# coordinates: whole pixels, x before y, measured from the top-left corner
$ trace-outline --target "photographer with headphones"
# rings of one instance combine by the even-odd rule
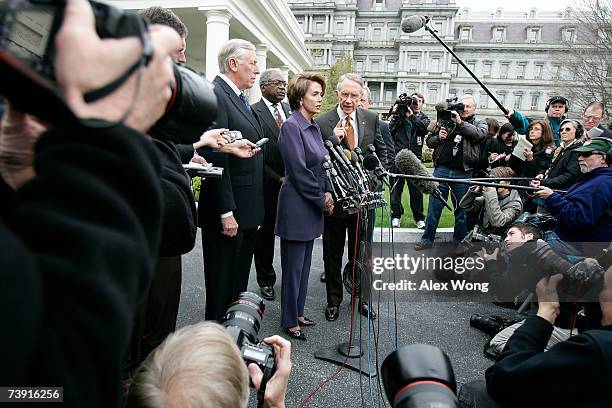
[[[554,145],[558,147],[561,143],[560,130],[560,125],[569,109],[569,102],[564,96],[552,96],[547,102],[545,107],[546,117],[544,118],[550,125],[553,131]],[[519,112],[509,108],[506,116],[517,132],[518,133],[524,135],[528,134],[528,126],[532,119],[526,117]]]
[[[600,137],[585,142],[583,146],[575,149],[578,159],[579,167],[582,174],[578,182],[572,186],[565,195],[554,192],[546,186],[536,192],[536,196],[544,200],[544,206],[558,221],[557,227],[555,231],[561,239],[571,243],[585,255],[592,255],[597,253],[612,241],[612,177],[612,139]]]

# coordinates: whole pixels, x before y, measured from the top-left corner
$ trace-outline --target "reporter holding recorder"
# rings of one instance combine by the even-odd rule
[[[304,316],[304,309],[314,240],[323,233],[323,215],[332,213],[333,204],[330,185],[322,166],[326,152],[319,126],[313,120],[313,116],[320,111],[322,101],[325,90],[325,81],[322,75],[314,73],[302,73],[293,77],[288,86],[287,94],[293,114],[282,125],[278,142],[279,150],[285,166],[285,177],[279,193],[275,232],[281,239],[282,292],[281,297],[281,325],[292,339],[307,340],[301,327],[315,325],[313,321]]]

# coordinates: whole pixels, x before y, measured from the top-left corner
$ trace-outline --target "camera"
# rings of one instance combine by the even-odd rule
[[[492,315],[488,317],[483,316],[479,314],[475,314],[470,317],[470,326],[482,331],[492,336],[498,333],[502,330],[517,322],[517,320],[511,319],[506,319],[496,315]]]
[[[424,407],[451,408],[458,406],[456,395],[456,382],[452,366],[447,355],[437,347],[425,344],[415,344],[402,347],[390,354],[384,361],[381,367],[381,374],[386,395],[393,408],[420,408]]]
[[[487,252],[488,253],[492,252],[496,248],[500,246],[503,241],[502,237],[500,235],[490,234],[485,234],[479,225],[475,225],[472,231],[470,231],[462,241],[461,243],[464,248],[469,252],[474,252],[478,250],[478,248],[475,248],[474,242],[480,242]]]
[[[7,97],[15,107],[52,123],[67,123],[77,120],[66,104],[55,81],[55,37],[63,22],[66,0],[0,0],[0,75],[3,79],[0,83],[0,93]],[[212,124],[217,112],[217,102],[212,85],[200,74],[180,64],[173,64],[174,81],[170,85],[173,92],[165,113],[149,132],[154,137],[179,143],[190,144],[198,140],[201,134]],[[90,1],[95,19],[96,31],[101,38],[120,38],[135,36],[141,39],[143,50],[137,62],[120,77],[99,89],[86,94],[85,99],[88,103],[103,98],[121,86],[127,78],[148,64],[153,54],[146,20],[136,13],[124,11],[106,4]],[[101,126],[100,122],[88,121],[89,126]]]
[[[231,336],[235,341],[240,351],[242,357],[247,366],[252,363],[256,363],[263,372],[263,376],[259,392],[263,396],[267,382],[272,376],[276,370],[274,348],[266,343],[258,341],[257,336],[260,329],[265,309],[265,305],[263,299],[254,293],[248,292],[242,292],[238,297],[238,299],[231,304],[221,322]]]
[[[389,111],[388,116],[389,117],[392,115],[397,115],[401,117],[405,116],[411,106],[418,106],[418,98],[415,96],[408,96],[407,93],[401,93],[398,97],[394,103]]]
[[[445,100],[445,102],[436,105],[437,118],[437,122],[439,126],[447,129],[452,127],[452,111],[459,112],[463,111],[465,109],[465,105],[463,103],[459,102],[457,97],[453,97]]]

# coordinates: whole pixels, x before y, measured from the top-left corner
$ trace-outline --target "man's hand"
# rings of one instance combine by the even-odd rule
[[[483,188],[483,191],[486,192],[495,192],[496,190],[496,188],[495,187],[487,186]]]
[[[507,119],[510,119],[511,117],[515,112],[513,109],[509,109],[508,112],[508,114],[504,115]]]
[[[492,162],[496,161],[498,157],[498,153],[491,153],[489,157],[489,162]]]
[[[476,255],[483,259],[486,262],[491,261],[495,261],[497,260],[499,256],[500,250],[497,246],[490,255],[487,253],[485,248],[483,247],[480,251],[476,252]]]
[[[451,119],[456,125],[460,125],[462,122],[462,120],[459,114],[455,111],[451,111]]]
[[[208,165],[208,162],[201,156],[196,153],[194,153],[194,155],[191,159],[190,161],[194,163],[200,164],[204,166]]]
[[[4,180],[12,189],[17,190],[35,175],[34,166],[34,146],[40,135],[47,128],[37,118],[14,109],[7,100],[5,107],[5,111],[0,126],[0,175]]]
[[[342,120],[339,120],[338,124],[337,125],[334,129],[334,134],[338,139],[341,142],[346,135],[346,131],[344,127],[342,125]]]
[[[333,213],[333,209],[334,205],[332,196],[330,192],[325,192],[324,197],[325,197],[324,208],[323,210],[326,215],[329,215]]]
[[[445,141],[448,136],[448,133],[446,129],[443,127],[442,127],[439,132],[439,137],[441,141]]]
[[[226,236],[231,237],[235,237],[237,233],[238,229],[238,224],[233,215],[230,216],[225,218],[221,218],[222,229],[221,233]]]
[[[129,111],[129,116],[125,119],[124,124],[144,133],[163,115],[171,95],[170,84],[174,78],[169,54],[180,47],[180,36],[170,27],[151,26],[150,31],[153,49],[153,57],[148,66],[136,71],[122,86],[108,96],[91,103],[84,102],[84,94],[100,88],[116,79],[140,58],[142,51],[140,40],[134,36],[118,39],[100,39],[95,30],[95,21],[91,6],[86,0],[68,0],[64,14],[64,21],[55,39],[57,52],[55,60],[55,69],[58,83],[68,104],[76,116],[83,118],[94,118],[114,122],[119,120]]]
[[[414,113],[410,107],[407,107],[407,111],[405,115],[406,118],[410,118]]]
[[[563,279],[563,275],[559,274],[554,274],[556,275],[542,277],[536,286],[536,292],[538,300],[538,310],[537,315],[545,319],[553,324],[560,312],[560,307],[557,289],[559,282]]]
[[[250,158],[256,155],[261,152],[261,148],[247,139],[242,139],[232,142],[234,143],[227,144],[220,148],[219,151],[233,155],[240,158]]]
[[[268,344],[273,345],[275,352],[276,372],[267,383],[264,398],[264,407],[269,408],[281,408],[285,406],[285,397],[288,381],[292,366],[291,361],[291,343],[280,336],[276,335],[263,340]],[[261,369],[256,364],[252,363],[248,367],[249,374],[256,389],[259,390],[263,376]]]
[[[536,196],[542,199],[547,199],[552,193],[553,195],[553,190],[547,187],[541,186],[540,185],[540,190],[539,190],[535,192],[535,196]]]
[[[223,134],[229,130],[224,128],[220,128],[218,129],[212,129],[207,131],[201,135],[199,140],[193,144],[194,150],[206,146],[212,148],[221,148],[227,144],[231,142],[229,138]]]
[[[531,180],[530,185],[532,187],[540,187],[541,181],[543,179],[543,175],[540,174],[535,177],[535,178]]]

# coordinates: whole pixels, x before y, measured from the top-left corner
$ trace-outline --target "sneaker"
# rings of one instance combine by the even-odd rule
[[[392,227],[395,228],[399,228],[401,226],[401,222],[400,218],[393,218],[392,221]]]
[[[425,229],[425,222],[423,220],[419,220],[416,224],[417,228],[422,230]]]

